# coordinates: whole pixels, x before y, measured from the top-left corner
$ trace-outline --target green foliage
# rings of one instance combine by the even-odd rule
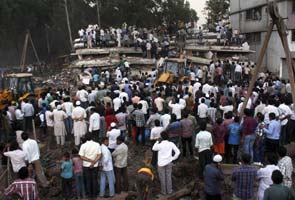
[[[229,12],[230,0],[207,0],[205,9],[208,13],[207,20],[208,20],[208,24],[215,25],[220,21],[229,19]]]

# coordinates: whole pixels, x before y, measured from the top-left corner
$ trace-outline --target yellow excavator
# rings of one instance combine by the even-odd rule
[[[0,110],[1,110],[7,106],[12,100],[16,100],[16,101],[25,99],[26,98],[33,96],[40,96],[40,95],[42,91],[40,90],[35,90],[34,87],[32,80],[32,73],[24,73],[26,70],[25,64],[28,46],[29,41],[30,42],[32,46],[34,53],[38,63],[40,63],[39,57],[38,56],[29,31],[27,31],[27,32],[23,49],[21,56],[21,64],[20,62],[21,73],[2,73],[1,77],[0,86]]]

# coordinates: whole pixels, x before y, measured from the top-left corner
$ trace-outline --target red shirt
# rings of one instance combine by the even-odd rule
[[[27,178],[23,180],[19,179],[16,180],[10,185],[5,189],[5,196],[9,196],[13,194],[17,194],[22,200],[39,200],[37,185],[34,179],[30,178]]]
[[[213,132],[212,130],[214,144],[217,144],[224,143],[224,136],[226,135],[227,129],[222,125],[215,124],[213,128]]]
[[[111,123],[113,122],[118,123],[117,119],[115,115],[107,115],[105,118],[107,130],[109,128]]]
[[[255,133],[255,130],[257,126],[257,124],[256,120],[252,117],[245,117],[244,119],[242,132],[244,136],[249,135],[251,135]]]

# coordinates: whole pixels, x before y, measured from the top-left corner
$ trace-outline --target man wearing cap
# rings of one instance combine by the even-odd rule
[[[62,106],[60,105],[58,105],[56,110],[53,111],[54,130],[54,134],[56,138],[57,145],[59,145],[63,146],[65,144],[65,140],[66,130],[64,121],[67,117],[67,114],[62,110]]]
[[[221,200],[221,184],[224,179],[224,175],[220,168],[220,163],[222,160],[222,156],[218,154],[213,157],[213,163],[209,164],[205,166],[204,174],[204,178],[205,188],[204,188],[206,196],[206,200]]]
[[[75,144],[76,146],[80,145],[80,141],[81,137],[82,137],[86,134],[87,130],[86,121],[85,123],[85,118],[87,117],[85,109],[81,107],[81,102],[79,101],[76,102],[76,107],[74,108],[72,113],[72,117],[74,121],[74,128],[73,126],[75,140]]]
[[[111,130],[106,133],[107,138],[109,139],[108,146],[109,150],[112,152],[116,149],[117,145],[117,139],[121,134],[121,133],[120,129],[117,129],[117,124],[114,122],[112,122],[110,126],[110,128]]]

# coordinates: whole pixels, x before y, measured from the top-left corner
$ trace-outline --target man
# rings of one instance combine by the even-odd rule
[[[112,152],[116,149],[117,145],[117,138],[121,135],[121,131],[118,129],[117,128],[117,124],[114,122],[112,122],[110,126],[110,128],[111,130],[106,133],[106,135],[108,139],[108,147],[111,152]]]
[[[63,147],[65,143],[66,130],[64,121],[67,117],[66,113],[62,110],[62,106],[60,105],[58,105],[56,110],[53,111],[54,129],[54,134],[56,138],[57,145],[61,145]]]
[[[34,114],[34,108],[32,104],[27,100],[29,99],[24,99],[24,103],[22,107],[22,111],[24,114],[25,127],[25,131],[32,131],[32,122]]]
[[[278,110],[280,114],[279,118],[281,122],[281,132],[280,141],[281,145],[283,145],[287,144],[290,139],[291,138],[287,137],[287,126],[289,119],[292,114],[292,109],[291,111],[290,107],[285,103],[288,102],[287,98],[284,98],[282,104],[279,105]]]
[[[235,81],[237,82],[241,81],[242,74],[242,70],[243,70],[241,65],[238,63],[236,63],[234,73],[235,71],[234,75],[235,73]]]
[[[287,151],[285,147],[283,146],[282,146],[278,149],[278,153],[280,160],[279,158],[278,165],[278,166],[281,172],[282,172],[283,178],[283,185],[284,185],[290,188],[292,187],[292,178],[293,168],[292,159],[288,156],[287,155]]]
[[[177,120],[180,120],[181,118],[181,112],[185,107],[185,106],[179,103],[179,99],[177,98],[176,97],[175,103],[171,103],[173,102],[171,100],[168,105],[172,108],[172,113],[176,115],[177,116]]]
[[[224,177],[223,173],[220,168],[219,164],[222,160],[222,156],[218,154],[213,157],[213,163],[205,165],[204,176],[205,188],[204,188],[206,196],[206,200],[221,200],[221,184],[224,179]]]
[[[97,183],[98,169],[98,162],[101,157],[101,147],[99,143],[93,141],[91,135],[89,133],[85,135],[85,139],[86,141],[85,143],[81,145],[79,153],[80,156],[83,161],[83,173],[86,184],[87,195],[91,198],[96,197],[97,195],[98,181]]]
[[[151,169],[147,167],[143,167],[137,171],[136,179],[136,183],[137,195],[138,200],[152,200],[152,190],[154,178],[154,175]]]
[[[255,132],[257,125],[257,124],[256,120],[252,117],[252,113],[251,110],[246,108],[244,111],[245,116],[246,115],[243,122],[242,135],[242,141],[244,141],[243,148],[244,153],[248,154],[251,156],[251,160],[253,160],[253,146],[255,139]]]
[[[253,199],[254,195],[254,185],[257,173],[257,171],[256,167],[251,166],[251,155],[247,154],[244,153],[241,157],[241,161],[242,165],[238,167],[235,168],[232,174],[232,180],[234,183],[234,190],[233,199],[236,200],[249,200]]]
[[[159,113],[161,113],[163,111],[165,100],[163,99],[161,94],[156,98],[155,98],[154,102],[157,108]]]
[[[183,150],[183,156],[186,157],[186,153],[187,147],[188,145],[189,152],[191,157],[193,155],[192,138],[194,132],[193,123],[189,118],[188,120],[188,112],[185,112],[183,117],[185,117],[180,121],[182,129],[180,136],[181,134],[181,139]]]
[[[169,113],[169,109],[165,108],[167,109],[164,109],[164,113],[166,113],[160,116],[160,121],[161,125],[165,130],[169,124],[171,119],[171,115]]]
[[[278,170],[274,170],[272,173],[271,178],[273,182],[273,185],[266,189],[264,193],[264,197],[263,200],[289,200],[294,199],[294,196],[292,195],[292,191],[286,186],[282,184],[283,180],[283,176],[281,172]]]
[[[206,127],[207,125],[203,123],[204,124],[200,124],[200,129],[201,131],[197,134],[195,144],[195,148],[197,149],[199,156],[199,175],[202,179],[203,175],[203,172],[206,165],[211,163],[212,157],[211,147],[213,146],[212,136],[210,132],[206,131]]]
[[[271,176],[274,170],[278,170],[280,169],[276,166],[277,162],[276,154],[270,153],[267,155],[267,160],[268,164],[263,168],[259,169],[257,172],[257,178],[259,181],[258,196],[258,200],[263,200],[265,191],[269,186],[273,184],[272,179],[271,181]]]
[[[121,106],[122,102],[120,98],[119,99],[119,94],[116,94],[115,98],[113,100],[114,110],[116,113],[117,109],[118,111]]]
[[[204,123],[208,122],[207,121],[208,111],[208,107],[205,103],[205,98],[202,98],[201,100],[201,104],[198,106],[197,115],[199,119],[199,123],[198,121],[199,124]]]
[[[89,127],[89,132],[92,133],[92,138],[97,142],[99,141],[100,135],[99,136],[100,132],[100,115],[96,112],[95,108],[91,108],[90,110]]]
[[[82,108],[86,109],[88,106],[88,93],[85,89],[85,86],[83,86],[79,88],[76,94],[76,97],[77,95],[79,102],[80,100],[81,106]]]
[[[66,130],[68,135],[72,134],[73,125],[72,112],[74,108],[74,106],[72,102],[70,101],[70,97],[65,97],[64,99],[64,103],[62,105],[63,110],[64,110],[67,115],[67,118],[65,120],[65,124]]]
[[[114,162],[115,171],[116,183],[115,185],[116,189],[116,193],[120,194],[122,190],[124,191],[128,191],[128,184],[127,167],[128,151],[128,147],[124,142],[124,137],[118,137],[117,140],[117,145],[118,145],[114,152],[112,154]]]
[[[145,116],[142,110],[142,104],[138,104],[137,107],[137,109],[132,113],[133,117],[133,118],[135,121],[135,123],[137,131],[137,135],[141,135],[142,146],[143,145],[145,145],[145,127],[144,127],[146,123],[145,122]]]
[[[11,195],[17,195],[17,197],[22,199],[23,200],[39,200],[39,196],[38,191],[37,184],[34,179],[30,178],[29,177],[29,173],[27,167],[23,167],[18,171],[19,179],[16,180],[10,185],[6,188],[4,193],[6,197],[13,196]],[[15,196],[14,197],[14,199],[17,199]]]
[[[161,134],[161,138],[153,145],[152,150],[158,152],[158,172],[161,184],[161,192],[163,195],[170,194],[173,192],[172,187],[172,176],[171,178],[172,172],[172,161],[176,160],[179,157],[180,153],[179,149],[178,149],[174,143],[168,141],[169,137],[167,132],[163,131]]]
[[[109,142],[108,138],[104,137],[101,141],[102,146],[101,144],[102,160],[101,158],[102,165],[103,169],[102,167],[100,182],[100,191],[99,195],[100,197],[104,197],[105,193],[106,182],[106,178],[107,178],[109,187],[109,197],[113,197],[115,194],[115,188],[114,183],[115,185],[115,179],[113,167],[112,156],[110,151],[107,147]]]
[[[76,102],[76,106],[73,110],[72,114],[72,118],[74,121],[74,130],[75,144],[76,146],[80,145],[80,143],[81,137],[82,137],[86,134],[87,128],[85,120],[86,116],[87,117],[85,109],[81,107],[81,102],[79,101]]]
[[[49,183],[46,178],[44,174],[40,160],[40,152],[39,147],[36,141],[32,139],[29,138],[27,133],[25,132],[23,132],[21,136],[24,142],[23,141],[22,148],[25,153],[26,153],[27,159],[29,164],[33,165],[35,172],[40,183],[42,187],[48,187]]]
[[[280,134],[281,130],[281,126],[280,122],[276,120],[276,116],[275,113],[270,113],[269,116],[269,120],[270,118],[269,125],[268,123],[267,127],[263,126],[259,127],[264,129],[263,130],[266,136],[265,141],[265,152],[277,152],[279,145]]]

